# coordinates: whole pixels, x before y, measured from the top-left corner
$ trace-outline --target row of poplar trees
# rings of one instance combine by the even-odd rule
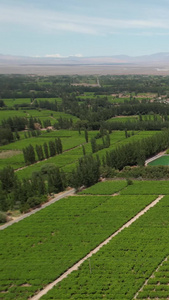
[[[60,154],[63,152],[63,148],[62,143],[60,138],[58,138],[53,141],[46,142],[42,145],[36,145],[35,148],[30,144],[30,145],[24,148],[23,149],[23,153],[25,162],[27,165],[32,164],[36,162],[36,153],[38,161],[40,161],[56,155],[56,154]]]

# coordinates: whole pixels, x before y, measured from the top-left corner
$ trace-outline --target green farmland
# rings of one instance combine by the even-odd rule
[[[48,162],[56,164],[59,168],[61,168],[67,173],[71,172],[74,168],[79,158],[83,156],[83,152],[81,144],[84,143],[86,154],[88,154],[92,153],[91,144],[89,143],[85,143],[84,133],[83,132],[80,136],[78,132],[75,132],[74,135],[76,138],[72,138],[73,140],[73,144],[70,139],[65,139],[65,143],[67,144],[67,149],[70,149],[70,150],[59,155],[57,155],[48,159]],[[111,143],[109,149],[106,148],[97,152],[94,156],[99,155],[100,159],[105,155],[107,150],[108,151],[114,149],[120,145],[124,145],[130,141],[136,141],[141,139],[152,135],[156,133],[154,132],[139,132],[131,137],[126,139],[125,136],[124,132],[116,131],[110,135]],[[46,161],[42,161],[37,164],[32,165],[27,167],[24,169],[19,171],[17,174],[19,178],[29,178],[34,171],[39,171],[41,167],[45,164],[46,164]],[[89,132],[89,139],[93,136],[96,134],[93,132]],[[102,143],[102,139],[98,139],[98,143]],[[73,145],[78,147],[74,149],[69,148],[73,148]],[[37,142],[37,139],[34,139],[35,143]],[[63,149],[64,147],[64,138],[63,140]]]
[[[1,284],[1,291],[0,295],[5,299],[26,299],[55,279],[109,236],[141,210],[156,198],[152,196],[118,196],[114,197],[108,196],[75,196],[64,199],[19,222],[0,232],[1,240],[1,264],[0,268]]]
[[[103,299],[117,299],[122,300],[133,299],[138,291],[157,268],[160,263],[169,255],[169,218],[168,205],[169,197],[165,196],[155,207],[151,209],[143,216],[136,221],[128,228],[121,232],[99,251],[89,259],[82,264],[78,271],[72,273],[43,297],[41,299]],[[169,296],[168,285],[169,281],[168,277],[163,278],[161,273],[159,278],[150,279],[150,283],[138,295],[137,299],[160,299],[167,299]],[[160,283],[155,289],[148,289],[153,282]],[[164,266],[164,270],[169,271],[167,262]]]
[[[0,74],[0,254],[0,300],[30,300],[35,297],[48,300],[136,300],[169,300],[169,100],[169,76],[151,75],[68,75],[54,76]],[[74,61],[81,70],[89,66],[79,64],[80,58],[71,56],[71,72],[75,72]],[[55,57],[46,57],[46,62],[54,60],[59,63],[59,69],[63,67],[62,59],[69,62],[69,58]],[[47,70],[52,66],[54,72],[58,67],[46,63],[42,66]],[[151,157],[159,157],[161,152],[166,154],[146,165]],[[118,64],[112,64],[111,68],[115,70]],[[33,58],[40,62],[43,58]],[[37,71],[40,66],[36,65]],[[104,65],[99,67],[108,68]]]
[[[2,120],[7,119],[10,117],[16,117],[14,116],[20,117],[24,117],[28,119],[31,117],[37,118],[41,120],[42,123],[45,120],[49,120],[50,118],[51,124],[54,124],[57,120],[58,118],[63,117],[61,118],[72,119],[74,123],[75,122],[79,119],[78,118],[69,114],[64,113],[62,112],[58,112],[42,109],[35,110],[31,110],[27,109],[29,110],[6,110],[0,111],[0,122],[1,124]]]

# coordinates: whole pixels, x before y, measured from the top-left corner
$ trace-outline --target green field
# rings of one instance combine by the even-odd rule
[[[4,101],[5,105],[5,106],[12,107],[17,106],[15,105],[20,105],[24,104],[29,105],[31,104],[31,98],[15,98],[13,99],[1,99]],[[62,101],[62,99],[57,97],[55,98],[36,98],[37,102],[40,100],[40,101],[44,101],[55,102],[55,99],[57,103],[61,103]]]
[[[159,180],[161,181],[150,180],[152,181],[137,181],[133,180],[133,184],[128,186],[127,187],[127,188],[122,190],[121,193],[121,194],[126,195],[169,195],[169,181]]]
[[[108,120],[107,122],[121,122],[134,121],[138,121],[138,116],[122,116],[118,117],[114,117]]]
[[[149,279],[145,286],[144,286],[142,291],[139,292],[137,298],[135,299],[168,299],[169,295],[169,265],[168,256],[167,256],[158,270],[155,271]]]
[[[110,195],[120,191],[121,190],[127,186],[127,184],[125,180],[121,180],[119,181],[113,180],[115,181],[110,181],[100,182],[94,185],[89,188],[86,189],[79,193],[79,194],[83,194],[100,195]]]
[[[1,262],[0,267],[1,287],[1,291],[0,295],[5,299],[27,299],[50,282],[54,280],[75,263],[109,236],[141,210],[156,198],[152,196],[118,196],[114,197],[108,196],[74,196],[64,199],[17,223],[0,232],[1,242]]]
[[[80,145],[86,143],[85,138],[83,130],[79,136],[78,131],[62,130],[58,130],[60,131],[43,132],[40,136],[36,137],[26,138],[28,139],[22,139],[13,143],[6,145],[0,147],[0,151],[4,151],[15,150],[21,150],[31,144],[34,148],[37,144],[42,145],[46,142],[53,140],[56,138],[60,137],[62,142],[63,147],[63,151],[65,151],[73,148],[79,146],[79,149],[70,150],[69,152],[66,152],[61,155],[53,157],[48,159],[48,162],[52,162],[57,164],[57,166],[61,167],[72,162],[76,161],[79,157],[83,155],[82,147]],[[19,154],[15,155],[15,151],[13,156],[9,158],[5,158],[0,156],[0,169],[4,168],[5,166],[10,165],[15,169],[25,166],[23,154]],[[46,164],[46,160],[36,165],[36,164],[26,168],[22,171],[29,177],[33,171],[40,170],[42,165]],[[90,131],[88,135],[89,139],[96,135],[96,132]],[[86,148],[86,153],[88,153],[87,146]],[[20,173],[18,174],[22,177]]]
[[[165,196],[155,207],[151,209],[128,228],[124,230],[120,233],[98,252],[82,264],[78,271],[72,273],[49,292],[41,299],[117,299],[122,300],[133,299],[135,295],[145,282],[149,278],[159,265],[169,253],[169,214],[168,205],[169,197]],[[165,289],[161,292],[150,292],[150,298],[149,297],[149,292],[142,294],[140,292],[138,299],[150,299],[152,295],[154,295],[153,299],[160,299],[155,297],[156,294],[163,299],[168,299],[169,295],[167,284]],[[163,282],[168,284],[169,278],[163,278]]]
[[[40,170],[42,166],[48,162],[55,164],[66,172],[70,172],[74,169],[79,158],[83,156],[83,150],[81,145],[84,144],[86,154],[90,154],[92,150],[90,142],[86,143],[84,132],[82,130],[80,135],[78,131],[66,130],[59,130],[48,132],[44,131],[39,137],[24,138],[23,134],[20,140],[4,146],[0,146],[0,151],[18,150],[23,151],[21,150],[31,144],[35,147],[37,145],[35,144],[42,145],[46,142],[48,143],[50,140],[54,140],[55,138],[60,137],[62,142],[63,147],[63,151],[67,151],[60,155],[57,155],[48,159],[47,161],[45,160],[31,166],[29,166],[24,169],[19,171],[17,174],[19,178],[30,177],[32,172]],[[110,135],[111,143],[110,147],[101,150],[94,154],[94,156],[99,155],[100,159],[105,156],[107,151],[114,149],[119,145],[122,145],[130,142],[139,140],[143,138],[148,137],[156,133],[157,132],[140,131],[142,132],[135,132],[135,134],[126,139],[124,132],[120,131],[115,131]],[[15,151],[13,156],[9,158],[0,158],[0,169],[4,168],[5,166],[10,165],[15,169],[17,169],[25,166],[23,154],[15,154]],[[97,134],[97,131],[88,131],[89,140]],[[97,139],[97,144],[102,144],[102,138]]]
[[[73,143],[78,142],[76,143],[80,146],[79,147],[71,150],[60,155],[57,155],[47,160],[49,161],[43,161],[28,167],[24,169],[19,171],[17,174],[19,178],[30,177],[33,171],[39,171],[41,167],[42,166],[48,162],[53,163],[57,166],[63,169],[67,173],[71,172],[74,167],[75,167],[77,162],[79,158],[83,156],[83,152],[82,148],[79,144],[85,143],[84,132],[80,135],[77,131],[76,134],[77,139],[72,137],[73,139]],[[106,148],[95,153],[94,156],[99,155],[100,159],[102,159],[102,157],[106,155],[106,152],[117,147],[118,145],[122,145],[130,142],[139,140],[145,137],[151,136],[151,135],[156,133],[154,132],[144,132],[146,131],[139,132],[129,138],[126,139],[125,136],[124,132],[118,131],[114,131],[110,136],[111,141],[111,145],[108,149]],[[86,153],[86,154],[90,154],[92,150],[91,151],[91,146],[90,142],[84,145]],[[89,139],[96,134],[96,133],[89,131]],[[66,139],[66,143],[68,143],[70,148],[70,141],[72,140]],[[96,143],[102,143],[102,139],[98,139]]]
[[[52,124],[56,123],[57,119],[61,117],[63,118],[70,119],[72,119],[74,123],[75,122],[80,119],[72,115],[62,112],[57,112],[43,109],[39,109],[35,110],[36,109],[31,110],[27,109],[28,110],[0,110],[0,125],[2,122],[2,120],[7,119],[10,117],[16,117],[14,116],[20,117],[24,117],[29,119],[32,115],[32,117],[40,119],[42,123],[45,119],[50,119],[51,123]]]
[[[168,166],[169,164],[169,155],[164,155],[156,159],[149,163],[148,164],[148,165],[155,166],[161,165],[164,166]]]

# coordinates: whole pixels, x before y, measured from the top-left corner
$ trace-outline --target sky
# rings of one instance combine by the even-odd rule
[[[73,56],[82,57],[128,55],[132,56],[147,55],[160,52],[169,52],[169,0],[75,0],[0,0],[0,54],[9,55],[51,57],[66,57]]]

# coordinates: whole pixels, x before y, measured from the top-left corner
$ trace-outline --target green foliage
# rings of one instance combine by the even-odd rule
[[[169,198],[165,196],[157,205],[136,221],[129,227],[124,230],[103,247],[94,255],[90,259],[90,267],[88,260],[84,262],[82,266],[75,272],[74,272],[56,286],[46,295],[42,299],[100,299],[104,297],[107,299],[133,299],[138,290],[143,286],[147,279],[151,276],[154,271],[169,253],[169,236],[168,231],[169,217],[168,204]],[[164,286],[164,283],[168,284],[168,278],[161,277],[159,281],[163,286],[162,292],[160,291],[161,285],[158,285],[157,290],[151,292],[144,287],[144,294],[139,293],[138,299],[153,299],[162,297],[162,299],[166,299],[168,296],[168,286]],[[169,264],[167,261],[166,265],[167,271],[169,267]]]
[[[0,223],[5,223],[7,221],[7,217],[5,213],[0,211]]]
[[[0,232],[1,244],[1,270],[0,275],[1,287],[5,287],[8,292],[3,294],[3,299],[5,300],[16,295],[16,299],[30,298],[36,292],[54,280],[75,263],[83,257],[130,219],[146,205],[154,199],[152,196],[146,197],[119,196],[115,197],[105,196],[107,197],[89,196],[71,196],[58,202],[15,224]],[[58,298],[62,299],[59,293]],[[16,269],[16,260],[17,256],[17,265]],[[72,282],[75,285],[76,280]],[[26,285],[30,285],[29,289]],[[70,299],[69,295],[66,299]]]
[[[0,177],[2,191],[3,190],[7,192],[11,191],[15,186],[16,184],[17,178],[13,168],[9,166],[6,167],[2,170],[0,172]]]
[[[24,158],[26,164],[31,164],[35,163],[36,159],[35,158],[35,152],[33,146],[31,144],[27,147],[23,148],[23,152]]]
[[[93,158],[91,154],[90,156],[85,156],[80,159],[77,167],[72,173],[72,180],[71,182],[73,187],[77,188],[82,186],[83,185],[87,187],[88,187],[94,184],[98,181],[100,176],[100,172],[99,168],[100,164],[98,160]]]

